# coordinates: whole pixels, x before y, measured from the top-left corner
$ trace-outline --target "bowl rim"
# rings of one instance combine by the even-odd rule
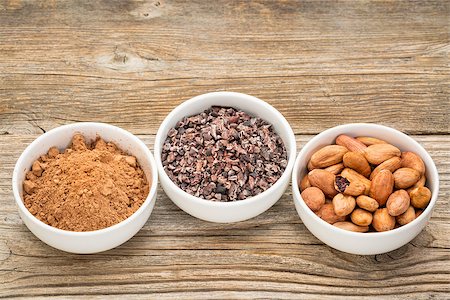
[[[58,234],[75,237],[89,237],[106,234],[117,230],[135,221],[146,209],[151,203],[155,197],[157,191],[158,181],[158,174],[156,164],[153,155],[147,146],[138,137],[126,130],[110,124],[98,122],[77,122],[60,126],[52,129],[39,136],[30,144],[24,150],[16,162],[14,169],[12,178],[13,194],[17,205],[20,211],[26,215],[33,223],[42,228],[53,233]],[[145,155],[149,161],[151,169],[151,184],[148,195],[139,208],[130,216],[124,220],[118,223],[108,227],[96,230],[79,232],[60,229],[49,225],[36,218],[25,206],[19,192],[17,187],[18,183],[19,167],[20,162],[31,153],[36,145],[44,138],[52,134],[68,131],[72,129],[78,130],[92,126],[98,127],[98,133],[101,137],[101,132],[107,130],[114,130],[119,132],[119,134],[126,136],[136,144],[132,147],[139,147],[144,151]]]
[[[292,173],[292,188],[294,201],[298,203],[306,213],[316,221],[321,223],[329,230],[342,234],[347,234],[348,236],[355,237],[373,238],[399,234],[410,229],[427,216],[433,209],[437,200],[439,189],[439,175],[435,163],[425,148],[414,139],[406,134],[394,128],[379,124],[371,123],[348,123],[329,128],[316,135],[303,146],[296,159]],[[431,177],[434,177],[436,182],[435,189],[432,190],[432,197],[429,204],[419,217],[407,224],[391,230],[382,232],[364,232],[366,233],[348,231],[337,227],[330,224],[319,217],[306,205],[301,196],[298,183],[298,171],[301,164],[301,160],[305,159],[306,152],[310,151],[311,148],[315,148],[317,144],[321,141],[322,137],[331,132],[336,132],[336,137],[340,134],[347,134],[351,136],[352,127],[361,127],[381,129],[399,135],[413,143],[418,148],[422,149],[426,156],[421,158],[425,161],[426,160],[430,162],[431,168],[429,171],[431,172]],[[411,152],[415,150],[407,150]]]
[[[161,180],[167,182],[172,190],[179,192],[188,200],[200,205],[215,207],[237,207],[254,203],[262,200],[269,194],[283,186],[283,182],[291,176],[297,153],[295,135],[290,125],[283,115],[275,108],[266,102],[254,96],[237,92],[219,91],[221,92],[211,92],[195,96],[179,104],[165,117],[158,130],[155,139],[154,147],[155,159]],[[290,151],[288,157],[288,163],[284,171],[278,180],[268,189],[258,195],[246,198],[241,200],[225,202],[209,200],[194,196],[186,192],[176,185],[169,177],[165,171],[161,160],[163,131],[168,128],[170,129],[168,124],[174,120],[177,113],[199,101],[202,101],[210,98],[223,96],[235,97],[250,101],[263,108],[270,111],[276,115],[287,135],[288,140],[282,142],[289,143]],[[254,115],[251,111],[247,113]],[[272,123],[266,120],[270,125]]]

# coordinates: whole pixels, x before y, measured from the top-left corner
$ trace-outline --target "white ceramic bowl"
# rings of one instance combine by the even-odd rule
[[[296,154],[296,143],[294,134],[289,124],[280,112],[267,103],[255,97],[244,94],[232,92],[214,92],[197,96],[180,104],[165,118],[158,131],[155,142],[154,153],[160,177],[161,185],[168,196],[177,206],[189,214],[196,217],[207,221],[225,223],[243,221],[259,215],[274,205],[283,194],[288,185]],[[269,122],[284,142],[288,153],[288,164],[283,174],[274,185],[259,195],[235,202],[218,202],[202,199],[191,195],[181,189],[169,178],[164,169],[161,160],[161,151],[168,132],[179,121],[184,117],[194,115],[202,112],[212,106],[227,106],[240,109],[252,115],[257,116]]]
[[[140,139],[123,129],[111,125],[100,123],[76,123],[56,128],[45,133],[32,142],[24,151],[16,163],[12,179],[13,193],[22,219],[31,232],[44,242],[53,247],[69,252],[83,254],[94,253],[109,250],[123,243],[132,237],[141,229],[148,219],[155,205],[158,179],[156,164],[150,151]],[[99,230],[87,232],[77,232],[62,230],[45,224],[30,213],[23,203],[22,194],[22,186],[26,173],[30,168],[33,162],[41,155],[45,154],[51,146],[55,146],[62,150],[66,149],[70,144],[74,133],[81,133],[89,140],[94,140],[97,134],[105,140],[113,142],[121,149],[135,156],[151,184],[148,197],[137,211],[127,219],[110,227]]]
[[[336,249],[353,254],[370,255],[388,252],[403,246],[417,236],[426,225],[431,216],[431,213],[436,202],[439,190],[439,179],[436,167],[431,157],[422,146],[410,137],[399,131],[389,127],[375,124],[363,124],[350,124],[338,126],[324,131],[313,138],[303,147],[296,160],[292,178],[292,187],[295,206],[301,219],[310,232],[323,242]],[[403,151],[412,151],[417,153],[424,161],[426,168],[427,185],[433,194],[428,206],[418,218],[410,223],[393,230],[384,232],[357,233],[344,230],[331,225],[321,219],[307,207],[300,194],[298,182],[307,172],[307,163],[314,152],[325,145],[334,144],[336,137],[341,134],[346,134],[350,136],[370,136],[382,139],[394,145]]]

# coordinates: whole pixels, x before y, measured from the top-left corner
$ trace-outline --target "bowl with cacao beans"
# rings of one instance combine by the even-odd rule
[[[418,235],[428,222],[437,199],[439,188],[439,179],[436,167],[432,159],[425,149],[411,137],[393,128],[376,124],[357,123],[342,125],[328,129],[311,139],[301,150],[294,165],[292,180],[292,187],[295,206],[300,217],[310,232],[327,245],[344,252],[363,255],[379,254],[394,250],[406,244]]]
[[[296,155],[296,140],[290,125],[280,112],[267,103],[253,96],[232,92],[214,92],[197,96],[184,102],[171,111],[162,123],[156,136],[154,150],[162,187],[170,199],[179,207],[190,215],[207,221],[225,223],[242,221],[257,216],[274,205],[283,194],[289,184]]]

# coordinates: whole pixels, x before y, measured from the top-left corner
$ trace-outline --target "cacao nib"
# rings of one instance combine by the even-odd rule
[[[344,192],[347,187],[350,183],[347,179],[341,176],[336,176],[335,181],[338,191],[342,193],[343,192]]]

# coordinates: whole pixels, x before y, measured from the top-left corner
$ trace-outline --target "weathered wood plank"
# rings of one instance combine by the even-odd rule
[[[329,127],[345,123],[362,122],[376,122],[397,128],[409,133],[424,134],[431,133],[436,134],[449,132],[449,120],[450,102],[442,91],[445,77],[437,78],[432,75],[421,78],[406,75],[396,84],[391,83],[397,79],[399,75],[344,76],[344,80],[329,80],[324,77],[309,77],[261,79],[254,78],[219,80],[210,79],[198,80],[193,83],[188,80],[178,80],[171,82],[172,86],[150,81],[137,81],[116,82],[108,80],[88,79],[84,80],[78,77],[21,75],[19,80],[28,84],[20,83],[11,76],[3,76],[4,97],[0,104],[0,108],[3,112],[0,122],[1,132],[16,133],[37,133],[60,125],[78,121],[97,121],[115,124],[141,134],[155,133],[163,119],[176,105],[193,96],[211,91],[222,90],[238,91],[255,95],[267,101],[283,113],[296,133],[305,134],[315,134]]]
[[[0,233],[4,238],[0,243],[0,275],[4,280],[4,289],[0,289],[0,297],[18,296],[131,294],[142,296],[150,292],[167,299],[179,296],[198,298],[211,293],[211,298],[219,298],[233,295],[237,298],[272,297],[295,298],[301,296],[306,298],[323,297],[348,297],[355,294],[364,297],[376,295],[422,298],[432,295],[440,297],[450,292],[450,245],[449,204],[450,168],[448,158],[450,151],[450,136],[413,136],[430,152],[438,167],[441,177],[441,193],[430,223],[418,237],[406,246],[387,254],[372,256],[359,256],[342,253],[324,245],[307,231],[296,213],[289,189],[277,204],[267,212],[251,220],[234,224],[218,224],[200,221],[182,212],[160,191],[155,209],[149,221],[135,237],[120,247],[101,254],[84,256],[72,255],[50,248],[33,236],[21,222],[14,204],[10,189],[10,178],[15,160],[24,148],[35,136],[3,135],[0,139],[1,164],[0,181]],[[141,135],[141,139],[152,149],[155,135]],[[297,136],[299,146],[303,145],[313,136]]]
[[[450,48],[448,38],[449,4],[445,1],[357,2],[353,1],[331,2],[230,2],[219,4],[208,4],[202,1],[107,2],[53,2],[47,3],[14,1],[3,4],[0,10],[0,88],[3,94],[0,109],[2,113],[1,130],[13,133],[34,133],[73,121],[102,121],[121,125],[137,133],[153,134],[166,114],[178,103],[193,96],[210,91],[223,90],[239,91],[255,95],[271,103],[286,116],[297,134],[315,134],[328,127],[348,122],[380,122],[416,134],[446,134],[450,132],[448,85],[449,76],[448,57]]]

